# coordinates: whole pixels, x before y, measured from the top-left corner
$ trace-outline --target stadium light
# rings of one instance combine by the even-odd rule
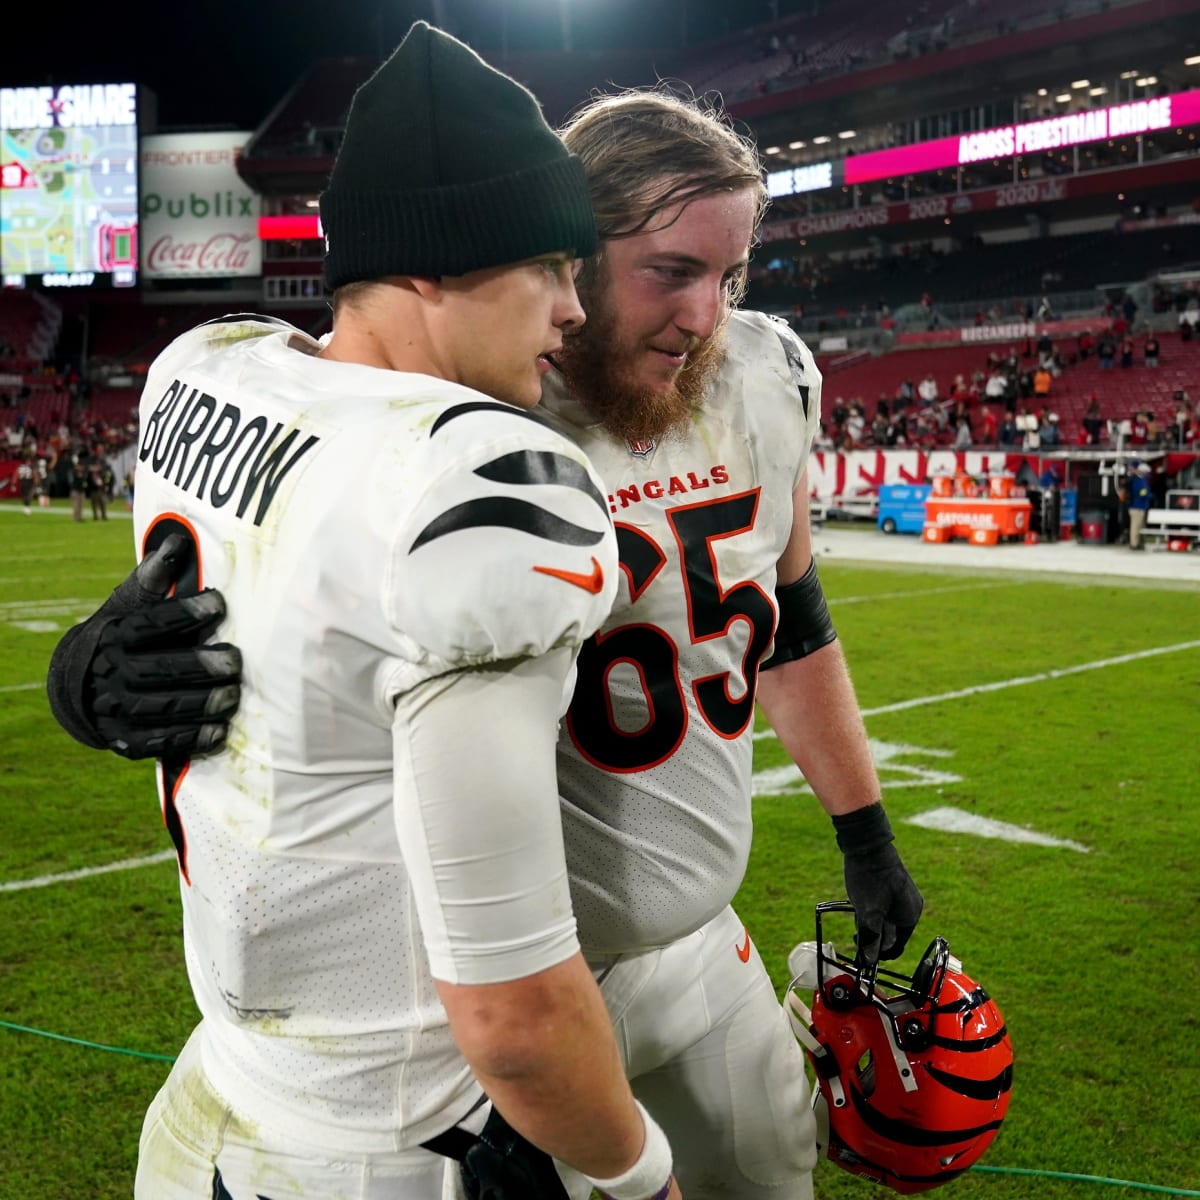
[[[1098,86],[1089,89],[1088,96],[1098,96],[1106,94],[1109,89],[1105,86]]]
[[[771,155],[780,153],[780,146],[770,146],[765,149],[764,153]]]
[[[1090,80],[1086,79],[1072,81],[1071,87],[1074,89],[1082,89],[1090,86]]]
[[[1056,102],[1061,103],[1068,103],[1072,98],[1071,93],[1061,93],[1055,97]]]
[[[804,148],[806,146],[806,142],[802,140],[799,140],[788,143],[788,148],[792,150],[796,150]]]
[[[1119,77],[1123,80],[1136,78],[1140,73],[1136,70],[1129,70],[1121,73]]]
[[[1045,87],[1037,89],[1037,95],[1040,97],[1044,97],[1048,95],[1048,91]]]
[[[1200,66],[1200,55],[1192,56],[1184,60],[1184,66]]]
[[[1154,85],[1158,83],[1158,77],[1151,75],[1136,79],[1136,86],[1142,87],[1146,87]]]
[[[855,130],[845,130],[839,132],[837,136],[841,139],[850,139],[856,137],[857,135]]]
[[[829,143],[832,139],[826,135],[821,135],[813,138],[813,145],[820,145]]]

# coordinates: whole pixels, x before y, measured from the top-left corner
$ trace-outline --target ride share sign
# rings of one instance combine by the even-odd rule
[[[142,267],[145,278],[210,278],[261,275],[261,246],[257,230],[261,199],[242,180],[236,170],[236,156],[252,135],[244,131],[147,136],[141,141],[142,187]]]

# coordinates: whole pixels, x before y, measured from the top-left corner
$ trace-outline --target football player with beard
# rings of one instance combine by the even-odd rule
[[[895,849],[857,702],[816,573],[809,522],[806,465],[820,416],[821,377],[807,348],[782,321],[737,309],[766,195],[758,155],[718,108],[658,90],[595,98],[567,124],[563,140],[584,163],[602,245],[577,280],[588,323],[567,339],[543,385],[543,418],[583,448],[606,485],[623,575],[614,608],[580,653],[575,693],[558,742],[558,778],[572,897],[581,946],[601,985],[635,1094],[668,1133],[681,1190],[690,1197],[807,1200],[817,1151],[804,1064],[761,959],[731,904],[745,870],[751,839],[752,730],[756,700],[834,824],[863,964],[899,956],[920,916],[923,899]],[[203,750],[219,747],[226,718],[212,710],[213,682],[199,684],[182,717],[143,716],[106,681],[88,683],[75,671],[78,717],[125,753],[155,740]],[[226,686],[237,676],[224,651],[192,650]],[[143,689],[169,692],[149,653],[143,657]],[[571,1196],[587,1196],[586,1183],[564,1171]],[[96,725],[97,699],[108,725]]]

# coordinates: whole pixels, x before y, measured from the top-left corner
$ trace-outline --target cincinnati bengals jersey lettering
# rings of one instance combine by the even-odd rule
[[[150,452],[138,472],[134,520],[139,548],[152,527],[190,530],[206,585],[222,589],[230,612],[220,636],[241,646],[244,658],[243,701],[223,754],[164,769],[164,816],[180,856],[187,968],[205,1021],[204,1062],[209,1079],[226,1095],[246,1095],[288,1128],[338,1129],[347,1149],[394,1148],[403,1111],[406,1144],[416,1144],[473,1103],[477,1090],[450,1037],[420,940],[416,896],[396,834],[392,728],[396,697],[423,681],[466,667],[504,663],[580,643],[597,628],[618,587],[616,538],[602,485],[578,447],[524,412],[442,381],[316,358],[319,344],[287,325],[239,317],[184,334],[152,366],[141,409]],[[258,452],[232,450],[255,431],[261,431]],[[463,821],[487,796],[464,798]]]
[[[821,376],[807,348],[785,324],[755,313],[735,313],[727,330],[727,360],[687,436],[633,452],[590,423],[576,402],[556,388],[543,399],[551,421],[579,442],[603,479],[617,531],[622,579],[613,610],[580,653],[576,688],[559,743],[559,779],[574,904],[584,951],[607,954],[665,944],[697,929],[730,902],[744,873],[751,835],[750,789],[754,700],[758,666],[771,646],[777,613],[774,597],[776,566],[792,531],[792,493],[805,468],[820,414]]]

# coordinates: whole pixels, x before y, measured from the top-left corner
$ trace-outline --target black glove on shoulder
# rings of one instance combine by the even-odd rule
[[[462,1180],[468,1200],[570,1200],[551,1157],[528,1141],[508,1124],[494,1106],[477,1141],[466,1151],[461,1168]]]
[[[844,855],[844,878],[848,899],[855,908],[859,963],[865,967],[874,967],[881,960],[895,959],[901,955],[919,920],[923,907],[923,897],[904,865],[893,843],[894,835],[882,804],[873,804],[846,814],[832,816],[838,844]]]
[[[118,586],[99,611],[64,635],[52,655],[46,688],[53,716],[68,733],[88,747],[111,750],[131,759],[188,757],[218,750],[227,737],[229,720],[240,704],[241,654],[228,643],[202,644],[225,615],[224,598],[212,589],[190,596],[165,596],[187,571],[193,553],[185,537],[173,533]]]

